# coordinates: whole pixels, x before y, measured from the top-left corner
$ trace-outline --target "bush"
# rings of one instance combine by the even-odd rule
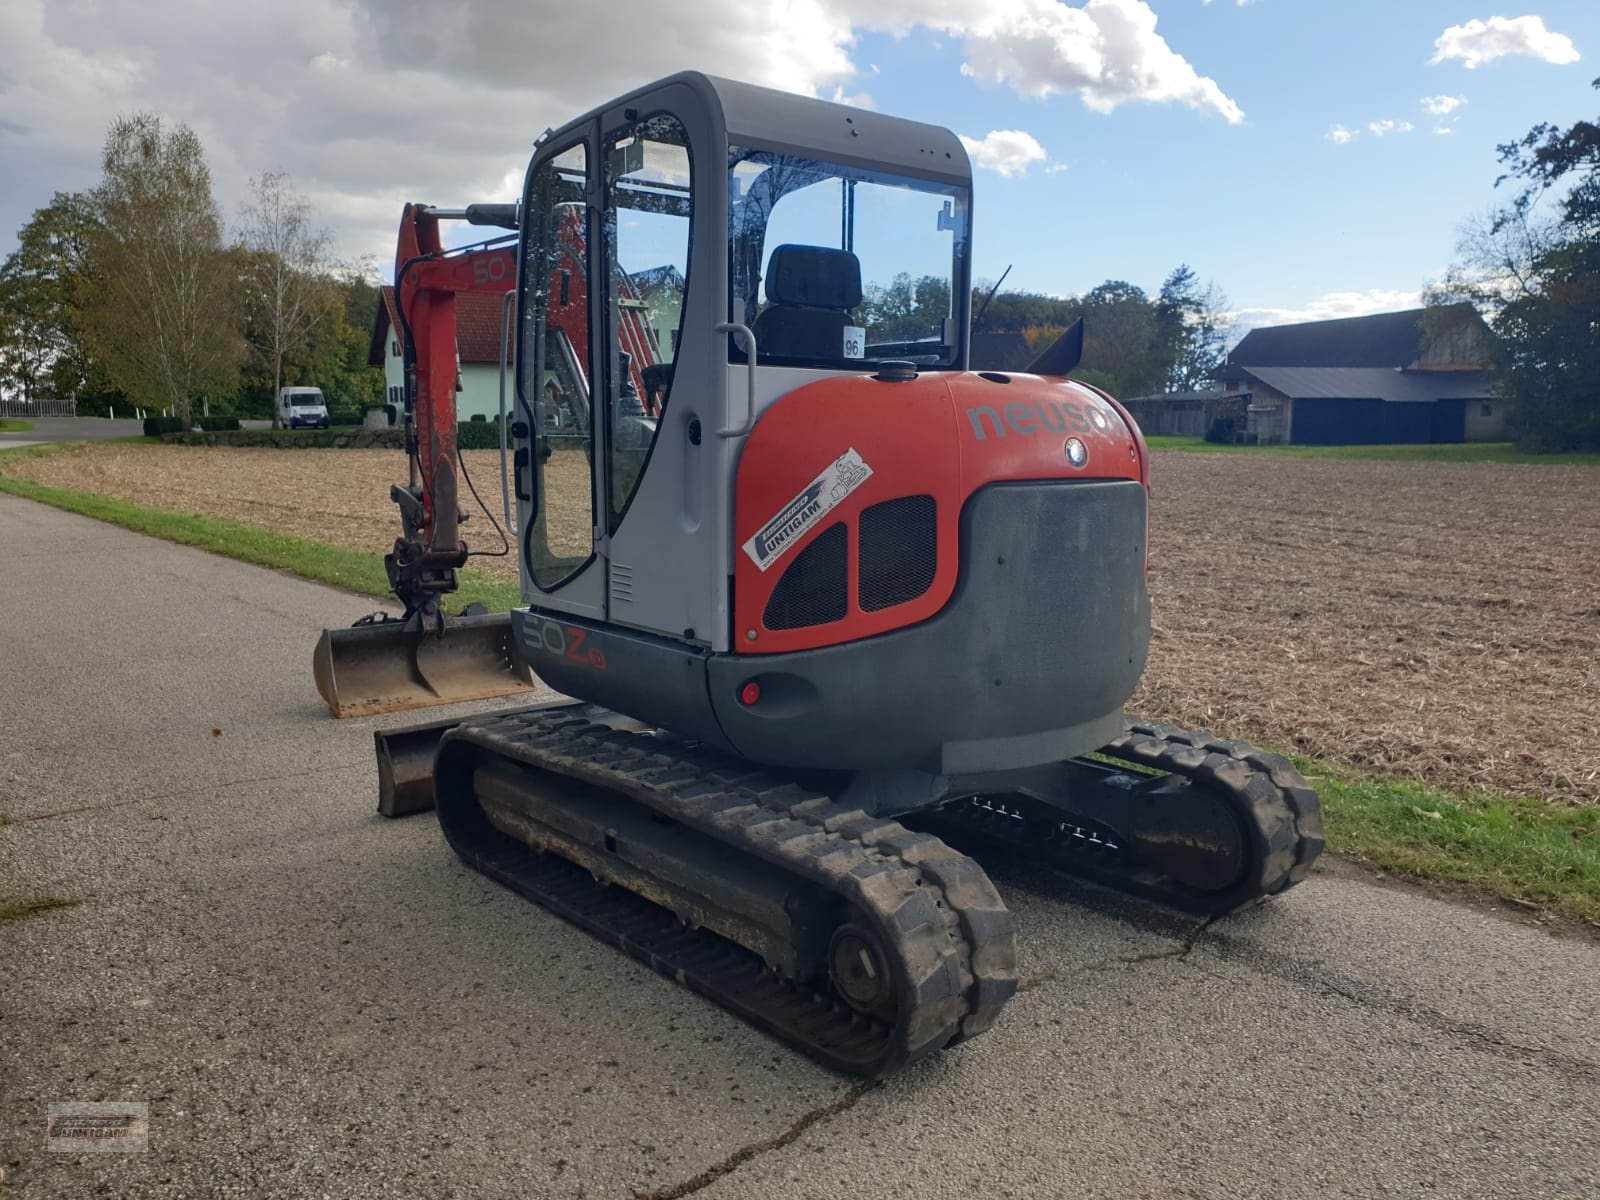
[[[201,417],[196,419],[194,423],[203,431],[208,432],[233,431],[242,428],[238,417],[218,417]]]
[[[185,424],[181,418],[171,417],[146,417],[143,422],[143,434],[147,437],[157,437],[167,433],[177,433],[185,431]]]
[[[475,413],[470,416],[470,422],[486,422],[487,418],[485,414],[479,413]]]
[[[492,421],[476,419],[472,421],[458,423],[458,448],[463,449],[500,449],[500,426],[498,420]]]

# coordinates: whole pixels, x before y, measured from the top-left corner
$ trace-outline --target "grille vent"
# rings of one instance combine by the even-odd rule
[[[777,631],[820,625],[843,619],[847,610],[848,586],[848,533],[844,523],[838,522],[824,531],[799,553],[783,574],[768,601],[762,621],[767,629]]]
[[[866,508],[859,517],[859,603],[863,612],[874,612],[916,599],[930,589],[937,571],[937,541],[936,504],[932,495],[916,495],[883,502]]]

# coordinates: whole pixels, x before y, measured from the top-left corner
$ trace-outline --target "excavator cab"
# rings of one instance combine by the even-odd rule
[[[959,138],[944,128],[688,73],[666,79],[588,114],[540,140],[521,196],[515,454],[524,604],[510,615],[516,650],[556,690],[760,762],[813,770],[969,773],[1036,764],[1094,750],[1115,735],[1146,655],[1144,447],[1127,416],[1088,387],[966,373],[971,282],[971,168]],[[583,428],[563,424],[546,397],[571,390],[563,371],[580,378],[594,418]],[[1116,614],[1096,625],[1075,614]]]
[[[654,678],[650,707],[697,713],[697,727],[711,728],[703,666],[713,657],[764,651],[768,629],[736,621],[734,577],[746,561],[733,496],[752,432],[768,410],[798,388],[832,378],[858,379],[885,363],[914,374],[964,369],[970,290],[970,167],[958,138],[941,128],[687,73],[654,84],[543,137],[528,172],[522,202],[515,479],[526,609],[513,615],[520,647],[537,673],[557,687],[610,690],[601,680]],[[605,397],[590,427],[568,424],[551,399],[573,391],[569,378],[581,379],[584,394]],[[848,428],[793,449],[811,475],[847,449]],[[582,326],[589,341],[552,336]],[[608,631],[625,639],[606,651]]]

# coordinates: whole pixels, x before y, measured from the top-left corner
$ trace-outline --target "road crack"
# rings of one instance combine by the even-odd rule
[[[1180,960],[1187,958],[1202,937],[1219,918],[1220,914],[1208,917],[1185,935],[1178,944],[1158,950],[1137,952],[1120,955],[1115,958],[1074,967],[1069,970],[1047,971],[1030,976],[1020,982],[1017,988],[1018,993],[1027,992],[1048,984],[1063,981],[1073,975],[1110,970],[1119,965],[1127,965],[1171,959]]]
[[[680,1200],[711,1185],[757,1157],[789,1145],[798,1139],[812,1126],[829,1120],[851,1109],[870,1092],[880,1086],[881,1081],[867,1081],[853,1086],[844,1096],[829,1104],[806,1112],[778,1135],[747,1144],[688,1180],[648,1192],[634,1192],[634,1200]]]
[[[1212,942],[1219,958],[1322,995],[1335,996],[1359,1008],[1404,1020],[1431,1032],[1499,1056],[1542,1063],[1560,1075],[1586,1084],[1600,1083],[1600,1064],[1550,1046],[1517,1042],[1486,1025],[1448,1015],[1425,1004],[1389,994],[1378,985],[1334,973],[1320,964],[1222,937]]]

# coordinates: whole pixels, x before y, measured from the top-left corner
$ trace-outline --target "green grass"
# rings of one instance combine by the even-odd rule
[[[1416,781],[1298,760],[1296,764],[1321,797],[1328,847],[1383,871],[1537,905],[1600,926],[1600,809],[1483,793],[1460,794],[1428,787]]]
[[[76,906],[80,901],[44,896],[23,896],[19,897],[0,897],[0,922],[25,919],[48,911]]]
[[[0,433],[27,432],[33,428],[32,424],[26,421],[7,419],[0,419]]]
[[[1238,445],[1210,443],[1198,438],[1155,435],[1145,438],[1151,449],[1206,453],[1313,459],[1381,461],[1469,463],[1484,462],[1523,465],[1577,465],[1600,466],[1600,453],[1536,454],[1515,450],[1511,443],[1488,443],[1354,446]]]
[[[168,510],[140,507],[117,499],[39,484],[0,473],[0,491],[115,524],[135,531],[289,573],[365,595],[392,600],[381,553],[338,547],[230,520]],[[449,611],[470,603],[481,603],[492,612],[507,611],[520,601],[518,585],[497,580],[480,571],[459,571],[460,588],[449,601]],[[28,455],[30,447],[18,451],[0,452],[0,463],[11,457]]]

